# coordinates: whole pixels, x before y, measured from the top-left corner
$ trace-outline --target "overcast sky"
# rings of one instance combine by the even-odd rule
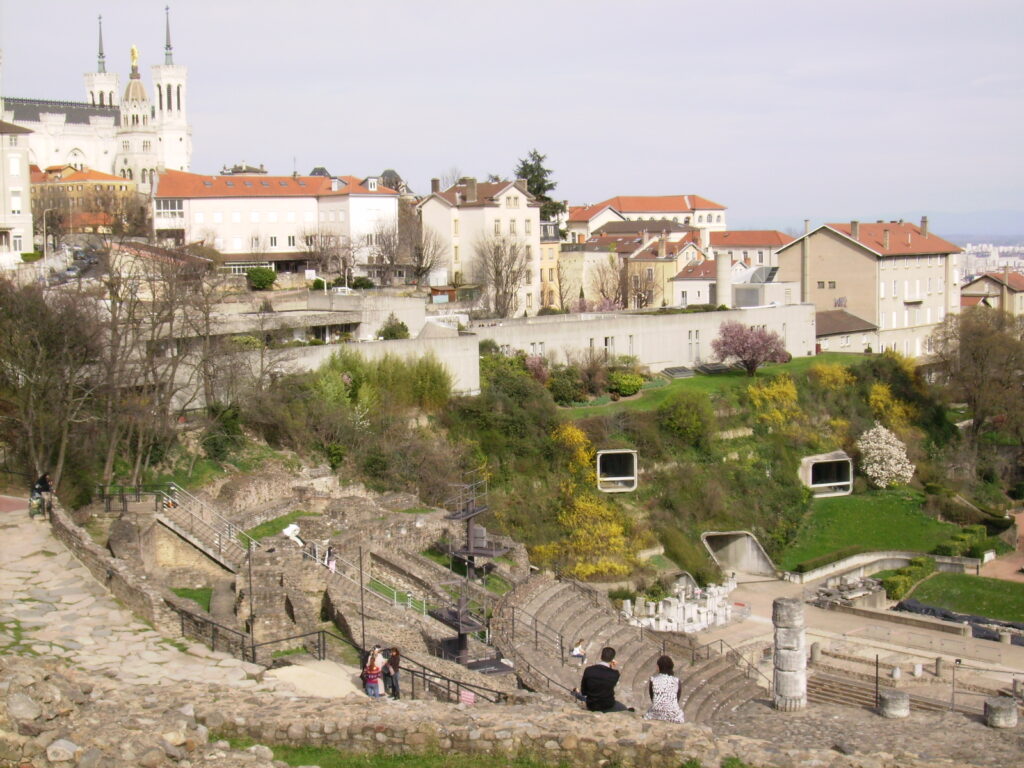
[[[628,0],[464,1],[348,0],[170,0],[175,63],[188,65],[194,172],[213,173],[226,163],[263,163],[273,173],[307,172],[319,164],[336,174],[369,175],[394,167],[418,193],[429,189],[429,179],[457,167],[464,175],[511,174],[518,159],[535,147],[547,156],[558,185],[555,195],[574,203],[595,202],[617,194],[697,193],[728,206],[731,225],[793,227],[803,221],[915,217],[928,212],[936,230],[1024,232],[1024,4],[1018,0],[703,0]],[[164,0],[1,0],[2,92],[8,96],[84,100],[83,73],[96,68],[96,16],[102,12],[107,68],[127,79],[130,45],[137,44],[148,89],[148,66],[163,62]]]

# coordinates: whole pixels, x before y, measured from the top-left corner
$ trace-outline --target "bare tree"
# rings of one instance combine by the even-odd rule
[[[442,173],[440,178],[442,190],[446,190],[452,186],[457,184],[463,176],[461,169],[456,165],[452,164],[444,173]]]
[[[602,262],[592,271],[590,283],[593,294],[605,303],[610,303],[618,307],[624,307],[628,298],[627,277],[628,277],[625,265],[615,253],[609,253],[608,258]]]
[[[397,222],[383,221],[378,221],[372,234],[368,248],[370,263],[375,266],[378,276],[378,282],[382,285],[389,285],[393,283],[395,273],[400,265],[402,253],[402,240]]]
[[[448,252],[448,247],[440,236],[438,232],[429,226],[423,226],[419,238],[419,244],[414,250],[412,260],[412,273],[418,287],[423,281],[441,262]]]
[[[500,317],[509,317],[515,313],[519,304],[519,290],[527,277],[528,263],[525,245],[522,241],[504,236],[496,235],[479,240],[475,245],[476,265],[476,279],[487,291],[488,298],[492,301],[495,314]]]
[[[314,228],[299,232],[300,247],[313,267],[324,274],[344,276],[351,273],[354,261],[353,249],[347,237],[341,234],[328,231],[321,231]]]
[[[576,281],[571,279],[564,262],[560,258],[556,264],[557,293],[559,306],[563,311],[568,311],[573,301],[574,297],[578,295],[579,291],[579,286]]]

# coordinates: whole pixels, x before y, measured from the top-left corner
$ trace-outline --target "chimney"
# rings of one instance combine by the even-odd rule
[[[440,178],[431,178],[431,193],[440,193]]]
[[[860,224],[858,220],[851,220],[851,237],[855,240],[859,240],[859,224]]]
[[[728,307],[732,307],[732,287],[731,276],[732,260],[727,251],[720,251],[715,254],[716,274],[716,303]]]
[[[928,230],[928,217],[923,215],[921,219],[920,232],[921,236],[927,238],[929,233]]]
[[[890,230],[887,228],[883,230],[883,249],[887,251],[890,249]]]
[[[477,202],[477,181],[475,177],[467,177],[463,179],[466,188],[465,195],[465,201],[468,203],[473,203]]]

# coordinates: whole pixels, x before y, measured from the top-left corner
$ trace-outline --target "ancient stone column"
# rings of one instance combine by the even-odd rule
[[[1016,702],[1013,698],[1006,696],[994,696],[986,699],[984,705],[984,714],[986,725],[993,728],[1016,728],[1018,720],[1018,714]]]
[[[774,647],[774,684],[773,703],[775,708],[781,711],[794,711],[804,709],[807,703],[806,690],[806,646],[803,604],[799,598],[776,598],[773,603]]]
[[[879,712],[883,717],[893,719],[909,717],[910,712],[910,700],[908,692],[884,688],[879,691]]]

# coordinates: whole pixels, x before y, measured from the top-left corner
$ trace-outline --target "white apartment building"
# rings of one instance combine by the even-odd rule
[[[919,227],[904,221],[862,223],[857,221],[822,225],[777,250],[779,266],[775,281],[801,283],[802,300],[812,302],[819,312],[843,310],[877,328],[879,351],[890,349],[913,358],[927,354],[928,337],[948,312],[959,311],[960,297],[957,257],[961,248],[929,232],[927,217],[923,217]]]
[[[726,207],[697,195],[664,195],[660,196],[617,196],[596,204],[569,207],[567,230],[570,242],[583,242],[590,238],[596,230],[613,221],[668,220],[679,224],[710,231],[722,231],[727,229]]]
[[[31,132],[23,127],[0,121],[0,269],[11,269],[21,262],[21,254],[33,250],[33,224],[30,200],[30,182],[28,152],[28,136]]]
[[[440,284],[480,282],[478,246],[490,240],[504,238],[520,244],[525,251],[527,266],[525,279],[520,287],[515,314],[534,315],[543,305],[541,280],[540,205],[527,190],[525,180],[479,183],[474,178],[465,178],[443,192],[437,179],[432,180],[432,192],[417,205],[424,230],[434,230],[446,246],[445,257],[448,263],[435,269],[433,278]]]
[[[301,269],[309,257],[307,242],[324,235],[331,235],[352,247],[356,260],[366,251],[379,226],[395,226],[399,193],[382,185],[378,177],[359,179],[355,177],[240,175],[209,176],[175,171],[159,173],[153,200],[154,229],[158,238],[180,244],[201,242],[219,251],[235,272],[242,272],[254,265],[270,265],[282,272]]]

